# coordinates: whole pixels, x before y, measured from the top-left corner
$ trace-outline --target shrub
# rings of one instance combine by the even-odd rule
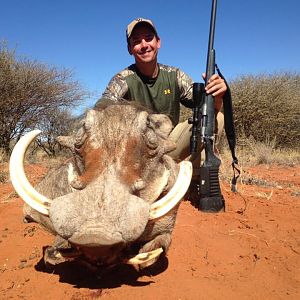
[[[293,147],[300,148],[300,89],[300,75],[292,73],[282,73],[284,74],[264,75],[249,75],[233,81],[230,83],[233,100],[236,130],[238,135],[245,134],[247,138],[251,136],[258,142],[263,142],[268,138],[273,141],[281,148],[289,148]]]

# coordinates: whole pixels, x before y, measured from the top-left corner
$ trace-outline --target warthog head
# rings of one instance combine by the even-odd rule
[[[163,251],[169,248],[179,202],[187,191],[191,178],[191,165],[188,161],[177,164],[167,154],[176,147],[168,137],[172,129],[172,124],[167,116],[160,114],[152,114],[136,106],[125,104],[114,104],[101,109],[88,111],[80,129],[74,137],[59,137],[57,141],[72,151],[73,157],[58,169],[50,172],[34,190],[24,175],[23,162],[27,147],[40,131],[33,131],[22,138],[15,147],[10,160],[10,169],[12,182],[16,190],[28,205],[25,211],[36,221],[43,224],[53,232],[69,242],[72,247],[83,257],[92,264],[107,265],[123,262],[138,264],[151,261]]]

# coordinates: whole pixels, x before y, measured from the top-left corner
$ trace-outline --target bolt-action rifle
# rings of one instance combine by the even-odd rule
[[[192,124],[192,132],[190,144],[190,151],[192,155],[201,155],[197,151],[202,151],[198,144],[198,138],[200,135],[201,141],[201,145],[203,145],[205,152],[205,160],[200,169],[200,177],[198,187],[197,199],[195,204],[200,210],[208,212],[217,212],[223,210],[225,206],[223,197],[221,193],[219,181],[219,169],[221,162],[219,158],[214,153],[214,132],[215,118],[214,97],[210,94],[206,94],[202,83],[194,83],[193,88],[193,103],[194,101],[193,115],[192,119],[188,122]],[[212,0],[212,4],[209,39],[207,58],[206,68],[205,87],[210,77],[215,73],[215,51],[213,47],[214,39],[217,0]]]

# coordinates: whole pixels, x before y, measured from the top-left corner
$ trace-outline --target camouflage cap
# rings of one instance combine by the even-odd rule
[[[127,26],[126,34],[127,38],[128,41],[130,37],[133,31],[133,30],[137,24],[142,23],[146,23],[150,25],[154,31],[155,35],[157,35],[157,32],[155,27],[152,21],[148,19],[140,18],[138,18],[134,20]]]

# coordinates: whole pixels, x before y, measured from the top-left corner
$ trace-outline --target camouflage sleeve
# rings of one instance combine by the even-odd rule
[[[177,79],[180,92],[180,103],[189,108],[192,108],[193,106],[192,96],[193,84],[193,80],[185,73],[179,69],[178,70],[177,75]]]
[[[116,74],[110,81],[106,88],[101,97],[96,103],[95,107],[96,107],[101,104],[100,103],[100,102],[107,101],[117,102],[125,96],[128,90],[128,88],[127,83],[125,79],[124,72],[119,72],[121,73]]]

